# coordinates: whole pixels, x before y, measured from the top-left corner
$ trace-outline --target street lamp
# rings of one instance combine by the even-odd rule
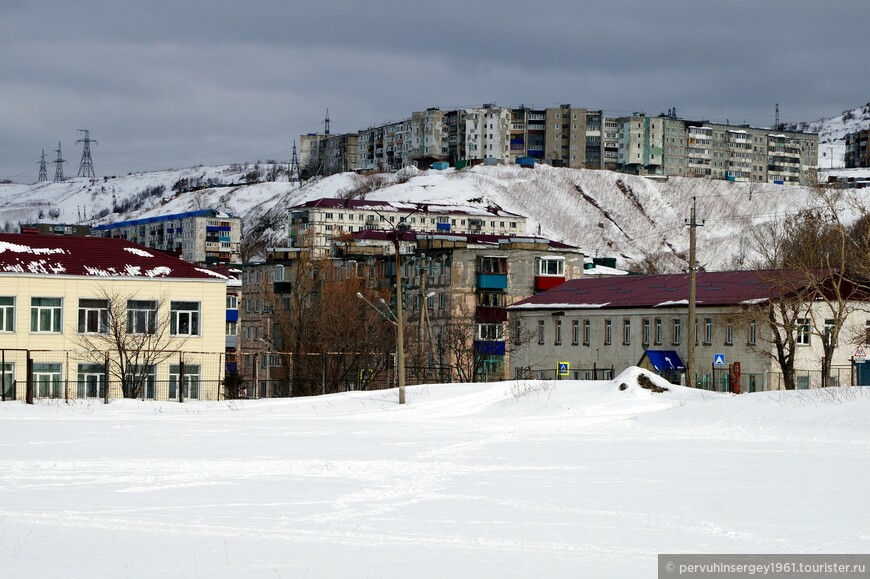
[[[396,347],[397,381],[399,385],[399,403],[404,405],[405,401],[404,385],[405,387],[404,374],[404,351],[401,340],[402,334],[401,309],[398,317],[393,313],[382,297],[379,302],[384,306],[384,310],[376,306],[363,296],[361,292],[357,292],[357,297],[365,302],[392,324],[396,327],[396,332],[397,336],[396,343]],[[390,317],[386,317],[387,312]]]

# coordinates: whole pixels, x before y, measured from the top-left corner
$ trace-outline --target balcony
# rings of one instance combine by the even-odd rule
[[[507,321],[507,311],[504,307],[484,306],[478,306],[476,309],[476,321],[480,322],[489,323],[503,322]]]
[[[507,274],[488,273],[488,274],[479,273],[477,276],[477,290],[505,290],[508,286]]]
[[[536,276],[535,278],[534,287],[535,291],[546,291],[564,283],[567,279],[563,276]]]
[[[474,349],[475,353],[481,355],[504,356],[506,349],[504,341],[474,340]]]

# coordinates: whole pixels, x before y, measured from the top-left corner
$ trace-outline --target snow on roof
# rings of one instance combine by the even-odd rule
[[[97,237],[83,237],[19,234],[0,234],[0,273],[14,274],[63,275],[94,277],[127,277],[193,279],[212,280],[221,275],[196,267],[192,264],[161,252],[151,251],[126,240]]]

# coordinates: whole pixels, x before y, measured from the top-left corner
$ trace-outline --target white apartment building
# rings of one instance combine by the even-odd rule
[[[92,231],[96,236],[126,240],[159,250],[177,254],[180,258],[192,263],[211,265],[226,263],[236,263],[241,261],[239,251],[241,236],[241,220],[229,214],[215,210],[203,210],[124,221],[93,227]]]
[[[411,231],[427,232],[506,235],[526,235],[526,217],[505,211],[495,206],[484,207],[443,205],[431,203],[405,203],[370,200],[352,200],[323,198],[290,208],[289,236],[293,247],[311,247],[315,254],[321,256],[330,254],[333,240],[338,237],[365,230],[391,230],[400,223],[405,223]]]

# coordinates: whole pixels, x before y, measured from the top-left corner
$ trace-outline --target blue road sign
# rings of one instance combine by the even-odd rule
[[[567,362],[558,362],[558,375],[561,376],[565,376],[569,375],[569,363]]]
[[[717,367],[723,367],[726,365],[725,358],[724,354],[715,354],[714,357],[713,361],[713,365]]]

